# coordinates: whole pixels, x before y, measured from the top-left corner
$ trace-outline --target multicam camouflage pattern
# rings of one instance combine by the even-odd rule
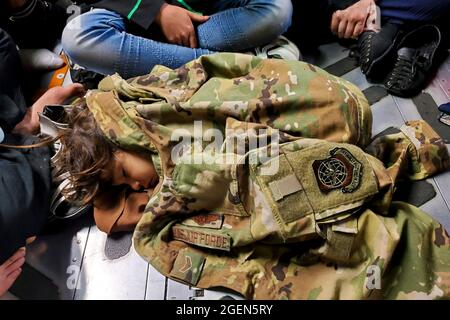
[[[176,280],[202,288],[227,287],[253,299],[381,299],[450,298],[450,239],[441,225],[419,209],[407,204],[392,201],[396,180],[405,178],[422,179],[449,167],[449,158],[445,144],[425,122],[414,122],[404,125],[401,133],[378,138],[366,148],[371,130],[371,117],[366,100],[355,86],[306,63],[262,59],[238,54],[219,54],[198,59],[176,70],[157,67],[148,75],[126,81],[115,75],[102,80],[98,90],[87,95],[88,105],[106,136],[123,148],[148,152],[158,165],[160,180],[135,231],[134,240],[136,251],[162,273]],[[205,129],[214,128],[223,133],[238,129],[251,135],[255,129],[266,129],[267,136],[275,132],[280,136],[279,154],[270,159],[248,160],[255,154],[274,149],[274,145],[252,148],[247,142],[245,154],[236,149],[218,152],[193,146],[182,153],[179,160],[201,159],[203,161],[175,161],[172,157],[176,142],[170,140],[172,135],[180,127],[193,136],[206,136]],[[196,132],[193,122],[202,120],[203,132]],[[270,175],[262,173],[276,162],[277,170]],[[221,161],[230,157],[240,161]]]

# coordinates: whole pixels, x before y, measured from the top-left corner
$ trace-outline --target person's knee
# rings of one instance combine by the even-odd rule
[[[83,60],[86,54],[89,50],[88,44],[89,40],[89,35],[93,26],[85,23],[86,19],[84,15],[80,15],[80,16],[73,18],[66,26],[63,31],[61,40],[63,48],[66,54],[73,60],[78,63]]]
[[[246,29],[252,37],[257,40],[258,45],[264,44],[273,40],[288,30],[291,23],[293,11],[293,8],[291,0],[274,0],[270,1],[266,0],[253,0],[246,9],[252,10],[255,15],[255,23],[254,23]]]
[[[94,10],[74,18],[66,26],[62,35],[62,45],[65,52],[73,61],[82,66],[89,67],[93,64],[97,64],[101,65],[103,60],[109,57],[102,57],[101,53],[106,53],[105,47],[111,47],[111,37],[121,30],[116,30],[122,26],[116,25],[114,20],[122,20],[115,13],[104,10]]]
[[[265,19],[268,25],[267,28],[268,32],[270,30],[275,33],[279,35],[287,31],[292,22],[293,8],[291,0],[273,0],[269,6],[268,15]]]

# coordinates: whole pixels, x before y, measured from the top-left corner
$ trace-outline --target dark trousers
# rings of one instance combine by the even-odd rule
[[[14,127],[23,117],[26,111],[26,104],[22,93],[20,84],[21,80],[21,69],[20,58],[15,44],[9,35],[4,30],[0,28],[0,126],[5,131],[11,131]]]
[[[428,23],[443,22],[442,20],[449,16],[450,10],[450,0],[410,0],[406,1],[402,0],[380,0],[376,3],[380,6],[382,16],[400,23]]]
[[[51,180],[50,163],[50,151],[48,147],[29,149],[17,149],[0,147],[0,264],[13,254],[16,250],[25,244],[26,238],[37,234],[44,224],[48,215]],[[21,69],[19,57],[14,43],[7,33],[0,29],[0,125],[5,133],[5,144],[21,145],[32,144],[36,138],[10,134],[11,129],[22,119],[26,111],[25,101],[20,89]]]

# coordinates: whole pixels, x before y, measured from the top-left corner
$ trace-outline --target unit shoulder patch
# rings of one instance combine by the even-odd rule
[[[335,189],[341,189],[341,192],[346,193],[350,193],[355,191],[359,187],[362,174],[363,166],[346,148],[336,148],[330,151],[330,157],[322,160],[315,160],[312,165],[319,188],[322,192],[327,193]]]

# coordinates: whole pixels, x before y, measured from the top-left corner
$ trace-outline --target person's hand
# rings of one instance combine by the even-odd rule
[[[15,254],[0,266],[0,297],[6,293],[13,284],[17,278],[18,278],[22,271],[22,267],[25,261],[25,247],[18,250]]]
[[[374,2],[374,0],[361,0],[344,10],[338,10],[332,14],[331,31],[339,37],[347,39],[352,38],[356,38],[363,32],[367,18],[369,13],[370,7]]]
[[[39,116],[38,114],[42,112],[46,105],[57,104],[62,104],[66,102],[66,100],[78,97],[80,97],[85,94],[85,90],[83,86],[79,83],[75,83],[69,85],[65,87],[54,87],[45,92],[27,111],[22,121],[18,123],[11,132],[26,135],[33,135],[38,133],[40,128],[39,120]]]
[[[185,9],[175,6],[167,4],[163,4],[158,15],[154,21],[160,26],[163,33],[167,40],[171,43],[193,48],[197,48],[197,39],[193,22],[202,23],[208,20],[210,16],[202,16],[191,12]]]

